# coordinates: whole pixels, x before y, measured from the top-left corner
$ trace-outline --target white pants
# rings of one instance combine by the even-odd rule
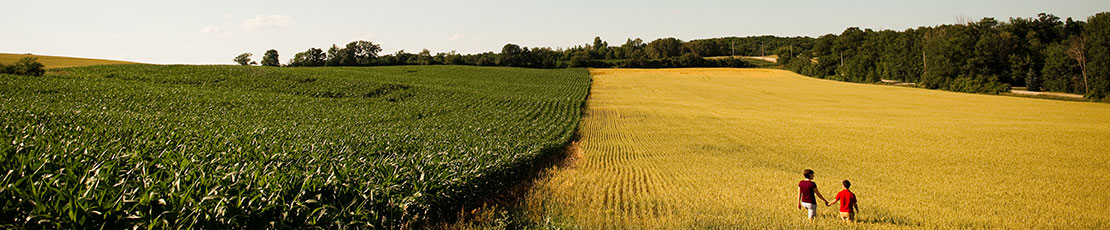
[[[801,206],[806,209],[808,213],[807,216],[809,218],[815,218],[816,214],[816,210],[817,208],[816,204],[812,203],[801,202]]]

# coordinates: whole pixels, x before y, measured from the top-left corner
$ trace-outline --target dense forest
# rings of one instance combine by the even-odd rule
[[[894,80],[915,83],[922,87],[964,92],[995,93],[1008,91],[1010,86],[1026,87],[1034,91],[1054,91],[1084,94],[1089,98],[1098,99],[1106,97],[1110,84],[1110,13],[1101,13],[1089,18],[1086,22],[1060,18],[1050,14],[1041,14],[1032,18],[1012,18],[1007,22],[1001,22],[993,18],[984,18],[978,21],[959,24],[922,27],[900,31],[849,28],[838,35],[831,34],[819,37],[811,44],[797,44],[806,51],[798,52],[779,47],[775,50],[779,63],[789,69],[808,76],[852,82],[877,82],[881,79]]]
[[[285,66],[296,67],[337,66],[431,65],[443,64],[454,65],[497,66],[540,68],[608,67],[633,68],[702,67],[750,67],[754,65],[737,58],[707,59],[702,54],[715,55],[719,52],[702,52],[697,49],[698,42],[686,42],[673,38],[664,38],[646,43],[640,39],[629,39],[621,46],[612,46],[598,37],[592,43],[561,49],[542,47],[531,48],[507,43],[499,53],[491,52],[472,54],[459,54],[455,52],[433,54],[426,49],[416,54],[406,52],[402,50],[395,53],[380,55],[380,45],[367,41],[355,41],[342,46],[332,45],[327,51],[317,48],[312,48],[294,55]],[[268,50],[261,61],[262,66],[281,66],[277,50]],[[234,59],[238,64],[245,65],[255,64],[250,59],[252,53],[244,53]]]
[[[902,31],[847,28],[840,34],[828,34],[817,38],[764,36],[715,38],[685,41],[674,38],[662,38],[647,42],[640,39],[628,39],[621,45],[611,45],[597,36],[593,42],[564,49],[522,47],[514,44],[506,44],[499,53],[458,54],[454,52],[433,54],[426,49],[416,54],[401,51],[391,54],[379,55],[380,45],[365,41],[355,41],[343,46],[332,45],[327,51],[315,48],[295,54],[287,66],[364,66],[387,65],[429,65],[438,64],[543,68],[590,67],[643,68],[692,67],[753,67],[752,63],[732,56],[777,56],[778,63],[785,68],[807,76],[844,81],[869,83],[890,80],[914,83],[925,88],[978,93],[998,93],[1008,91],[1011,86],[1024,87],[1033,91],[1052,91],[1084,94],[1088,99],[1100,100],[1110,95],[1110,13],[1103,12],[1081,21],[1044,14],[1029,18],[1010,18],[1007,22],[989,18],[964,23],[915,28]],[[277,50],[268,50],[263,58],[261,65],[280,66]],[[235,58],[236,62],[245,65],[252,64],[249,52]],[[728,55],[732,58],[704,58]]]

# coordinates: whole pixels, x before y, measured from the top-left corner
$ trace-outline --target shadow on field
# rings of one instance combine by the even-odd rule
[[[511,183],[512,185],[493,194],[486,199],[474,201],[459,209],[456,216],[452,219],[446,219],[431,226],[441,229],[488,229],[492,228],[507,229],[534,229],[540,224],[529,218],[527,207],[527,200],[529,193],[537,182],[550,175],[554,169],[572,167],[580,156],[578,148],[579,136],[577,129],[570,140],[558,151],[548,154],[541,160],[537,162],[532,170],[518,180]]]
[[[528,209],[528,196],[538,182],[542,181],[560,168],[574,167],[575,162],[581,157],[579,146],[580,136],[579,129],[587,111],[587,102],[591,96],[592,78],[591,74],[590,86],[586,90],[586,99],[579,106],[581,110],[577,124],[573,130],[570,138],[560,146],[555,146],[544,148],[540,157],[536,160],[509,167],[519,169],[518,174],[500,184],[508,185],[497,188],[484,197],[468,201],[459,206],[455,215],[445,215],[437,221],[429,224],[431,228],[464,230],[469,229],[548,229],[552,227],[552,218],[545,216],[542,224],[536,222]]]

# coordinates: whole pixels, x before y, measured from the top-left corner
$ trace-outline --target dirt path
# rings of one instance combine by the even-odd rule
[[[1010,93],[1018,95],[1033,96],[1046,96],[1059,97],[1077,99],[1084,99],[1084,95],[1066,93],[1056,92],[1040,92],[1024,90],[1016,89],[1011,89]]]
[[[715,59],[736,58],[741,58],[754,59],[766,61],[774,63],[777,63],[777,56],[742,56],[736,55],[738,56],[721,56],[705,57],[705,59]]]
[[[758,59],[774,63],[777,63],[777,58],[768,56],[745,56],[744,58]]]

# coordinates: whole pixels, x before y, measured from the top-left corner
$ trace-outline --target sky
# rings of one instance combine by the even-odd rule
[[[568,47],[590,43],[596,35],[613,45],[622,44],[628,38],[642,38],[646,41],[667,37],[685,40],[720,37],[765,35],[814,37],[831,33],[838,34],[848,27],[901,30],[923,26],[957,23],[958,19],[991,17],[1004,21],[1014,17],[1033,17],[1042,12],[1082,20],[1097,13],[1110,11],[1110,0],[1031,0],[829,1],[807,0],[768,1],[687,0],[681,1],[585,1],[577,0],[543,1],[522,0],[512,1],[481,0],[461,1],[444,0],[370,1],[203,1],[120,0],[114,1],[0,0],[0,53],[21,53],[110,59],[162,64],[233,64],[232,59],[240,53],[251,52],[258,61],[267,49],[278,49],[283,64],[296,53],[315,47],[325,49],[334,44],[341,46],[351,41],[366,40],[381,45],[385,54],[403,50],[412,54],[428,48],[432,53],[456,51],[462,53],[498,52],[507,42],[529,47]]]

